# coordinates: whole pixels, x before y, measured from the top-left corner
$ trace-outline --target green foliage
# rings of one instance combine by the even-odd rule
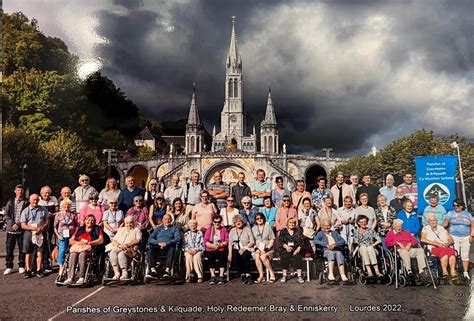
[[[145,158],[155,156],[157,155],[155,151],[151,148],[148,146],[139,146],[136,151],[136,154],[138,158]]]

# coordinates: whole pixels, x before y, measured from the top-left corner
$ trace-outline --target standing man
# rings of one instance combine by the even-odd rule
[[[263,198],[267,196],[271,196],[271,192],[272,188],[270,182],[267,182],[265,176],[265,171],[262,169],[257,169],[257,180],[251,183],[250,188],[251,188],[252,204],[256,210],[263,206]]]
[[[243,209],[242,198],[246,196],[247,196],[251,197],[252,195],[250,187],[245,183],[245,173],[243,172],[239,172],[238,175],[238,180],[237,184],[232,188],[231,196],[232,195],[235,201],[235,202],[234,206],[239,210]]]
[[[410,200],[405,196],[404,191],[405,190],[401,187],[397,187],[396,190],[395,194],[395,198],[390,202],[390,206],[394,208],[396,211],[396,213],[400,212],[403,208],[403,205],[406,200]]]
[[[135,181],[133,177],[131,176],[127,176],[125,180],[126,188],[122,189],[119,195],[118,202],[118,207],[123,213],[127,213],[128,209],[134,206],[134,197],[136,196],[140,196],[144,197],[144,190],[134,186]]]
[[[356,197],[357,191],[360,186],[359,181],[359,176],[355,174],[353,174],[350,176],[351,186],[350,184],[351,190],[351,197],[353,201],[353,205],[356,206],[357,206],[357,202]]]
[[[329,197],[333,200],[333,195],[330,190],[326,188],[327,180],[325,177],[319,176],[315,181],[315,185],[319,186],[313,190],[311,196],[312,194],[313,206],[318,212],[323,206],[323,199],[327,197]]]
[[[229,197],[230,193],[229,185],[222,181],[222,175],[218,170],[213,174],[214,182],[207,185],[207,190],[211,197],[211,201],[215,204],[219,211],[223,208],[225,208],[227,204],[227,197]]]
[[[340,208],[344,206],[344,200],[346,196],[350,196],[351,194],[351,186],[347,185],[344,181],[344,176],[342,172],[338,172],[336,178],[336,184],[331,187],[331,192],[333,195],[333,202],[336,208],[336,209]]]
[[[32,194],[29,199],[29,206],[22,211],[20,218],[21,227],[24,231],[25,229],[23,243],[23,252],[27,255],[25,256],[26,270],[24,278],[30,278],[32,275],[31,266],[32,268],[32,256],[35,250],[38,257],[36,257],[37,277],[43,277],[44,275],[41,269],[43,256],[43,252],[46,240],[43,237],[43,231],[47,229],[48,223],[48,210],[44,207],[38,205],[39,201],[39,194]]]
[[[166,201],[170,206],[175,198],[180,198],[183,202],[184,204],[184,190],[180,185],[179,187],[180,180],[179,176],[175,175],[173,175],[171,179],[171,186],[170,186],[166,189],[164,193],[164,197]]]
[[[411,172],[407,172],[403,177],[404,183],[400,184],[399,187],[403,188],[405,196],[410,199],[413,203],[414,209],[416,211],[418,207],[418,188],[417,183],[413,183],[413,175]]]
[[[22,211],[29,205],[28,202],[24,196],[25,189],[23,185],[17,185],[14,190],[15,197],[8,200],[5,207],[4,215],[4,219],[6,227],[7,236],[6,241],[6,269],[4,272],[4,276],[12,273],[14,258],[14,254],[15,244],[17,244],[19,253],[18,258],[19,273],[21,274],[25,273],[25,254],[23,251],[23,243],[24,231],[21,227],[20,219]]]
[[[444,221],[444,217],[446,216],[447,212],[445,208],[441,205],[439,203],[439,198],[437,194],[430,194],[429,204],[424,210],[422,218],[422,222],[423,226],[428,224],[428,220],[427,219],[429,215],[433,214],[437,217],[438,225],[441,225]]]
[[[386,177],[386,185],[380,188],[379,190],[380,194],[384,195],[385,196],[387,200],[387,204],[389,204],[395,197],[396,188],[394,185],[394,177],[390,174],[389,173]]]
[[[201,175],[196,171],[191,172],[191,182],[187,183],[184,192],[184,202],[186,205],[186,214],[190,216],[193,208],[196,204],[200,203],[200,194],[204,189],[203,183],[199,181]]]
[[[363,176],[363,185],[361,186],[357,189],[356,198],[356,199],[358,203],[361,194],[363,193],[367,193],[369,198],[368,202],[371,207],[375,209],[377,208],[377,198],[379,194],[379,191],[377,187],[371,184],[371,177],[368,173]]]

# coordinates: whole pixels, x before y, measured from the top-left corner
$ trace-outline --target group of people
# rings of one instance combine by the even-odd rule
[[[151,179],[146,189],[136,188],[133,176],[125,178],[125,186],[121,191],[115,178],[109,178],[104,189],[99,193],[91,186],[89,177],[81,174],[78,187],[73,191],[68,187],[62,187],[59,198],[53,197],[51,187],[44,186],[39,193],[30,195],[28,200],[24,197],[25,189],[21,184],[14,188],[15,197],[8,201],[5,208],[5,219],[7,230],[5,275],[12,273],[15,244],[19,249],[19,272],[29,279],[34,274],[39,277],[51,271],[52,258],[58,263],[61,275],[66,253],[69,249],[70,257],[67,284],[74,282],[76,265],[80,265],[77,284],[84,283],[85,263],[95,246],[109,244],[107,250],[116,280],[128,279],[128,267],[137,250],[147,250],[150,269],[147,278],[157,278],[156,262],[161,255],[166,257],[163,277],[169,279],[176,249],[183,250],[186,264],[186,281],[191,281],[195,275],[198,283],[204,282],[203,259],[208,261],[211,276],[209,284],[223,284],[228,261],[236,270],[244,284],[265,282],[264,273],[267,268],[272,283],[276,281],[271,258],[279,255],[283,274],[280,281],[287,282],[290,265],[296,270],[298,283],[303,283],[302,270],[304,257],[314,255],[316,246],[320,246],[328,262],[329,280],[333,280],[336,266],[343,281],[347,281],[342,250],[347,245],[351,250],[356,244],[368,276],[380,276],[375,249],[379,244],[385,248],[393,246],[397,249],[408,273],[412,273],[409,259],[416,256],[420,273],[426,270],[422,250],[414,246],[422,242],[429,246],[432,253],[440,258],[443,276],[456,278],[455,259],[456,251],[462,256],[465,277],[469,278],[468,269],[470,244],[474,237],[474,220],[461,199],[455,199],[454,210],[447,213],[435,194],[430,196],[430,205],[424,209],[421,224],[417,214],[417,187],[410,172],[404,175],[404,184],[395,187],[392,174],[386,177],[386,185],[379,189],[372,184],[370,175],[363,175],[361,185],[357,175],[350,175],[350,184],[346,184],[344,175],[338,172],[334,186],[327,188],[327,178],[317,177],[313,191],[307,191],[304,180],[297,180],[294,192],[285,188],[283,177],[275,177],[275,189],[266,177],[264,170],[258,169],[256,180],[248,186],[244,172],[238,173],[238,182],[231,188],[223,181],[221,172],[215,171],[212,182],[206,185],[201,182],[199,173],[193,172],[189,183],[182,186],[178,176],[172,176],[170,186],[165,187],[161,180]],[[250,275],[252,258],[258,270],[258,278],[254,281]]]

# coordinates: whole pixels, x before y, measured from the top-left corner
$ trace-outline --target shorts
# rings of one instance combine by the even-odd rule
[[[449,247],[448,248],[436,247],[432,247],[431,252],[432,255],[436,256],[441,259],[442,258],[447,255],[448,257],[453,256],[456,254],[454,249]]]
[[[36,251],[39,253],[43,253],[43,250],[45,242],[44,241],[42,246],[38,246],[32,243],[32,232],[30,231],[25,231],[23,241],[23,251],[24,253],[29,254],[33,253],[33,252],[36,247]]]
[[[274,254],[274,250],[272,249],[267,252],[266,251],[267,258],[271,260],[273,258]],[[259,250],[251,252],[252,254],[253,259],[255,260],[256,256],[257,251],[258,252],[260,253],[260,251]]]
[[[454,241],[454,246],[459,255],[460,254],[463,261],[469,261],[470,245],[470,236],[461,237],[453,236],[452,237]]]

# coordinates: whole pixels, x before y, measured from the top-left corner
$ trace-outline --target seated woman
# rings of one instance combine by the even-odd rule
[[[83,285],[85,276],[87,259],[92,255],[92,250],[94,246],[102,244],[104,240],[102,229],[97,225],[95,216],[91,214],[84,219],[84,225],[77,228],[70,240],[71,247],[70,248],[68,278],[64,283],[64,285],[70,285],[73,281],[77,263],[79,263],[79,278],[75,284],[78,285]]]
[[[243,284],[254,284],[250,273],[250,264],[251,254],[250,250],[255,246],[255,240],[250,228],[246,226],[243,218],[239,215],[233,217],[232,225],[235,226],[229,233],[228,250],[228,260],[236,269],[241,278]]]
[[[312,242],[316,233],[316,219],[317,215],[316,211],[312,207],[312,202],[310,198],[305,198],[302,202],[303,207],[299,210],[298,215],[299,226],[303,232],[303,234],[305,237],[305,251],[311,254],[315,254],[315,247],[313,242]]]
[[[159,226],[162,222],[162,221],[164,214],[166,214],[167,210],[167,206],[164,198],[163,193],[157,193],[157,194],[154,200],[154,203],[150,206],[149,211],[149,221],[152,228],[154,229]]]
[[[410,200],[406,200],[403,204],[403,210],[402,210],[397,214],[397,218],[403,221],[403,230],[405,230],[411,233],[414,237],[418,237],[421,229],[420,220],[419,222],[417,214],[414,210],[413,202]]]
[[[184,244],[183,248],[186,262],[186,282],[190,282],[192,271],[194,270],[198,278],[197,282],[202,284],[203,278],[202,253],[204,252],[204,239],[202,231],[197,229],[197,220],[190,220],[188,223],[189,230],[184,234]]]
[[[134,218],[131,216],[127,216],[124,221],[124,227],[120,227],[117,232],[111,243],[112,249],[109,254],[110,261],[114,272],[113,280],[124,280],[128,279],[128,265],[133,258],[133,254],[136,250],[136,246],[140,244],[142,235],[139,228],[135,226]]]
[[[114,236],[117,232],[119,228],[123,226],[124,215],[122,211],[116,207],[119,199],[115,198],[108,199],[108,204],[109,208],[105,211],[102,219],[105,233],[109,236],[112,241]]]
[[[322,230],[318,232],[314,239],[314,243],[319,246],[323,247],[324,251],[323,255],[328,261],[328,266],[329,272],[328,277],[329,281],[335,281],[334,272],[334,261],[338,262],[337,263],[340,275],[343,282],[347,282],[348,280],[345,274],[344,257],[341,251],[343,246],[345,245],[345,241],[341,238],[339,234],[331,229],[331,221],[327,219],[322,221],[321,226],[322,226]]]
[[[265,196],[263,199],[263,206],[259,208],[259,210],[258,211],[264,214],[268,223],[272,229],[275,224],[277,209],[277,208],[273,206],[273,204],[272,200],[270,196]]]
[[[137,195],[133,199],[134,206],[129,209],[126,216],[132,216],[136,225],[140,230],[142,234],[142,238],[140,248],[144,251],[149,235],[147,228],[149,224],[149,216],[148,209],[146,208],[142,195]]]
[[[395,246],[403,262],[403,264],[410,278],[413,274],[411,268],[411,258],[416,258],[418,266],[419,273],[425,273],[426,266],[423,249],[421,248],[414,248],[418,243],[417,239],[409,232],[403,229],[402,227],[404,223],[401,219],[396,219],[393,223],[393,230],[388,231],[385,241],[387,247]]]
[[[248,226],[253,227],[255,223],[255,218],[257,211],[252,208],[252,202],[250,197],[248,196],[244,196],[241,201],[244,208],[240,210],[239,213],[244,219],[246,222]]]
[[[322,201],[322,206],[317,215],[316,220],[317,227],[316,230],[317,230],[321,229],[321,225],[323,220],[329,220],[331,223],[331,229],[334,230],[338,230],[342,228],[342,225],[341,220],[337,211],[333,207],[333,202],[331,196],[325,196]]]
[[[233,219],[235,216],[239,216],[239,211],[238,209],[234,207],[235,200],[233,196],[228,196],[226,201],[227,203],[226,207],[222,208],[220,212],[220,216],[222,217],[224,227],[229,230],[233,227]]]
[[[303,260],[303,254],[304,237],[301,231],[297,226],[297,221],[294,217],[287,220],[287,227],[282,230],[280,234],[279,239],[281,258],[281,265],[283,269],[283,275],[279,282],[285,283],[287,280],[287,275],[289,266],[291,263],[293,267],[297,269],[298,283],[304,283],[304,280],[302,276]]]
[[[165,271],[162,278],[171,278],[170,272],[172,267],[174,255],[175,247],[181,240],[179,230],[176,225],[172,225],[172,219],[170,214],[165,214],[163,217],[163,224],[154,229],[148,240],[148,244],[150,245],[149,254],[149,259],[150,273],[145,277],[150,278],[157,278],[156,264],[159,255],[166,255]]]
[[[60,204],[61,211],[56,214],[54,220],[54,231],[57,238],[58,248],[58,253],[57,262],[59,265],[59,276],[61,276],[63,271],[63,267],[65,256],[66,250],[68,249],[70,237],[73,233],[77,227],[76,214],[71,211],[72,201],[68,199],[64,199]]]
[[[438,219],[436,214],[430,214],[426,217],[428,224],[421,230],[421,242],[428,244],[428,248],[430,249],[432,255],[436,256],[440,259],[443,277],[444,278],[448,277],[448,272],[447,267],[449,262],[450,270],[450,274],[453,279],[457,278],[456,267],[456,254],[454,249],[449,246],[454,244],[454,240],[444,228],[438,224]]]
[[[215,216],[212,220],[213,224],[211,227],[206,230],[204,237],[204,242],[206,249],[205,254],[209,261],[211,277],[208,284],[212,285],[216,284],[223,285],[224,283],[224,275],[226,266],[226,262],[227,255],[226,250],[228,245],[229,237],[228,231],[222,226],[222,218],[219,216]],[[220,276],[216,278],[215,269],[219,268]]]
[[[255,240],[255,245],[253,255],[257,269],[259,273],[259,277],[255,283],[260,283],[264,281],[264,276],[263,265],[267,268],[270,274],[270,278],[269,282],[274,283],[276,279],[275,274],[271,265],[271,258],[273,257],[274,251],[273,247],[274,247],[275,236],[272,229],[266,222],[265,216],[261,213],[258,212],[255,216],[255,220],[256,224],[252,228],[252,232],[254,236]]]
[[[382,276],[378,269],[376,253],[374,247],[381,244],[381,240],[378,234],[372,229],[368,227],[368,218],[364,215],[359,215],[357,219],[357,223],[359,227],[354,233],[354,243],[358,244],[359,248],[359,252],[361,256],[364,267],[368,277],[373,277],[372,272],[371,265],[374,270],[377,277],[381,277]]]
[[[278,235],[282,229],[286,227],[288,219],[292,218],[297,219],[298,215],[296,209],[291,206],[291,199],[289,195],[284,195],[281,201],[281,207],[279,207],[277,212],[276,219],[275,227],[277,234]]]

